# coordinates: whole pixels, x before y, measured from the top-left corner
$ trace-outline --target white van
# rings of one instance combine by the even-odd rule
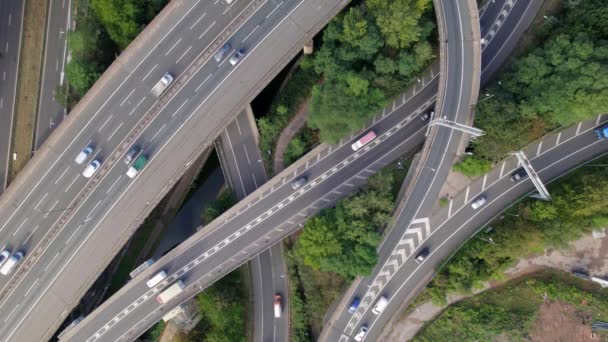
[[[4,275],[6,275],[10,274],[17,264],[22,260],[24,256],[24,252],[20,251],[18,251],[9,258],[0,269],[0,273]]]
[[[388,304],[388,299],[386,296],[382,296],[377,302],[373,309],[372,308],[372,312],[376,315],[380,314],[386,307]]]
[[[159,272],[147,281],[146,283],[149,288],[151,288],[157,285],[158,284],[167,277],[167,273],[163,270],[162,270]]]

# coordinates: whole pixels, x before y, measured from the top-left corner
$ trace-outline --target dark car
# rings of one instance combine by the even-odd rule
[[[420,263],[425,260],[429,253],[430,252],[428,248],[424,248],[415,258],[416,262]]]
[[[520,168],[514,172],[511,176],[511,181],[516,182],[526,177],[527,175],[527,173],[525,169],[524,168]]]
[[[351,303],[350,308],[349,306],[348,312],[349,314],[353,314],[356,310],[360,304],[360,299],[359,297],[355,297]]]
[[[226,53],[228,53],[231,48],[231,45],[228,43],[226,43],[215,53],[214,58],[217,62],[221,62],[219,61],[224,57]]]

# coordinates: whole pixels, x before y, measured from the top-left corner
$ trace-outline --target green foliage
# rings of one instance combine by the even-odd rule
[[[161,336],[164,330],[166,325],[164,321],[162,320],[158,322],[146,332],[145,342],[156,342],[160,340],[160,336]]]
[[[431,20],[421,18],[431,7],[431,0],[367,0],[366,3],[375,20],[378,27],[385,39],[387,45],[396,49],[403,48],[407,48],[420,41],[428,37],[434,26]]]
[[[439,199],[439,203],[440,207],[444,207],[449,204],[449,199],[445,197],[443,197]]]
[[[337,143],[341,138],[349,133],[362,127],[369,117],[370,113],[374,113],[382,108],[384,104],[384,97],[382,93],[379,89],[369,86],[369,82],[352,74],[350,79],[340,82],[327,81],[320,86],[315,86],[312,91],[313,96],[310,108],[311,114],[308,123],[313,127],[319,129],[321,140],[331,143]]]
[[[76,20],[78,24],[74,31],[68,32],[68,43],[71,59],[66,68],[66,76],[70,89],[58,88],[55,97],[70,108],[83,96],[106,68],[112,63],[115,58],[135,37],[141,30],[166,4],[168,0],[152,0],[148,1],[136,0],[93,0],[77,3]]]
[[[304,299],[302,283],[300,280],[299,274],[301,266],[292,251],[285,252],[287,268],[289,277],[289,287],[290,291],[289,296],[289,304],[291,337],[294,342],[306,342],[310,341],[308,312]]]
[[[462,161],[457,163],[453,165],[453,170],[461,173],[466,176],[471,177],[478,177],[485,174],[491,170],[492,164],[488,161],[476,159],[470,156],[466,156]]]
[[[368,0],[363,4],[352,7],[332,20],[323,33],[323,45],[314,57],[314,70],[323,76],[324,82],[313,89],[309,121],[311,127],[319,130],[319,136],[322,141],[334,143],[347,134],[361,128],[368,119],[385,105],[386,99],[400,92],[416,74],[424,68],[433,57],[431,45],[427,41],[433,28],[429,19],[423,19],[423,15],[430,11],[430,0],[398,0],[390,1]]]
[[[208,205],[204,212],[202,216],[203,224],[208,224],[227,210],[231,207],[237,202],[235,194],[231,191],[225,190],[220,193],[220,194],[216,200]]]
[[[91,0],[91,6],[108,33],[111,39],[117,44],[120,49],[124,49],[139,33],[147,22],[153,18],[146,15],[150,13],[155,13],[161,9],[164,5],[165,1],[120,0]]]
[[[581,315],[588,315],[597,320],[606,320],[608,316],[608,290],[600,289],[598,285],[589,287],[588,283],[559,271],[545,271],[523,279],[513,281],[501,288],[490,290],[448,307],[441,315],[428,325],[415,337],[413,341],[493,341],[499,334],[510,340],[525,340],[528,335],[537,315],[538,309],[543,302],[542,295],[547,295],[548,300],[563,302],[574,306],[579,310]]]
[[[552,196],[552,202],[543,202],[531,199],[523,201],[510,210],[520,216],[506,215],[491,223],[493,230],[485,239],[491,237],[495,244],[491,244],[479,239],[471,239],[453,256],[433,281],[433,286],[445,293],[454,292],[467,292],[480,286],[483,282],[493,279],[500,279],[503,275],[503,271],[525,256],[541,252],[546,248],[560,248],[588,233],[593,229],[606,223],[608,200],[608,169],[584,167],[549,185],[548,189]],[[606,163],[608,158],[602,158],[598,163]]]
[[[245,320],[246,314],[244,305],[243,284],[243,280],[240,271],[237,270],[227,275],[210,287],[201,293],[196,298],[198,307],[202,317],[201,323],[199,323],[197,335],[198,339],[210,342],[232,342],[245,341]]]
[[[284,157],[284,161],[285,165],[289,165],[303,155],[306,150],[306,146],[304,141],[296,137],[290,141],[285,152]]]
[[[608,36],[605,25],[600,24],[608,17],[604,0],[578,1],[566,10],[564,15],[551,21],[554,25],[543,39],[543,44],[515,61],[508,70],[500,76],[500,84],[493,85],[481,93],[489,93],[494,95],[478,104],[475,125],[487,133],[475,141],[474,146],[476,158],[494,161],[502,159],[506,153],[515,150],[557,126],[564,126],[593,117],[608,110]]]
[[[100,75],[99,66],[76,60],[72,60],[67,64],[66,69],[66,75],[70,82],[70,85],[78,96],[83,96],[89,88],[90,88]]]
[[[380,241],[379,230],[387,223],[394,206],[393,184],[394,178],[391,173],[384,171],[370,178],[367,189],[352,197],[338,202],[335,208],[326,210],[306,222],[303,232],[298,240],[296,251],[297,255],[302,259],[304,264],[318,270],[336,273],[344,277],[349,278],[369,274],[377,259],[376,248]]]
[[[312,68],[312,59],[306,55],[300,61],[298,68],[294,71],[286,85],[279,93],[273,103],[269,112],[263,117],[257,120],[257,124],[260,134],[259,146],[263,156],[268,163],[270,156],[266,151],[273,151],[277,140],[283,128],[288,124],[291,117],[296,114],[303,104],[309,97],[313,86],[319,77]]]

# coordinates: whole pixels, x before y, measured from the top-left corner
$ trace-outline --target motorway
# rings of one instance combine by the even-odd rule
[[[362,327],[369,327],[372,306],[383,294],[383,290],[407,257],[407,247],[411,245],[410,234],[416,235],[428,230],[428,217],[456,157],[463,149],[461,145],[468,136],[460,131],[448,127],[436,125],[431,127],[419,160],[412,176],[412,184],[406,192],[404,204],[396,215],[395,226],[402,229],[393,229],[384,240],[383,248],[391,253],[388,258],[382,258],[372,274],[367,285],[360,294],[361,303],[351,317],[342,315],[343,319],[332,325],[330,330],[322,334],[321,341],[347,341],[358,333]],[[473,107],[477,99],[481,67],[481,57],[478,14],[476,3],[468,0],[446,1],[434,1],[443,49],[440,56],[441,72],[439,92],[436,107],[436,114],[432,119],[438,117],[469,126],[472,122]],[[370,329],[367,336],[374,335],[374,331]]]
[[[448,258],[468,239],[508,207],[536,189],[528,178],[515,183],[510,180],[511,175],[518,167],[517,159],[512,155],[490,172],[473,183],[452,199],[448,205],[434,213],[430,220],[430,234],[424,234],[416,244],[430,247],[430,253],[423,263],[416,263],[413,257],[408,257],[401,269],[386,286],[383,290],[388,296],[389,304],[380,316],[366,316],[370,329],[370,334],[366,341],[383,340],[379,335],[384,326],[390,326],[391,317],[396,319],[405,307],[430,280],[439,266]],[[608,152],[608,143],[598,140],[593,131],[597,124],[608,121],[608,116],[599,117],[570,127],[562,132],[549,135],[523,149],[523,150],[544,183],[548,182],[564,175],[568,172]],[[489,201],[476,211],[470,207],[471,200],[483,193]]]
[[[195,235],[160,259],[140,276],[130,282],[66,335],[66,340],[81,341],[116,341],[131,340],[138,336],[161,317],[166,310],[196,294],[219,278],[295,231],[300,223],[323,208],[333,205],[337,199],[354,192],[365,183],[367,178],[392,161],[406,153],[416,151],[423,141],[427,122],[420,119],[420,115],[430,107],[435,99],[438,78],[437,67],[411,89],[392,103],[374,119],[368,128],[377,132],[377,139],[354,154],[350,145],[359,135],[353,135],[336,146],[322,145],[266,183]],[[187,284],[186,291],[165,305],[159,305],[154,298],[162,288],[179,278]],[[146,288],[145,279],[162,268],[169,274],[168,279],[152,289]],[[309,182],[295,192],[290,183],[301,175],[307,175]]]
[[[349,334],[356,333],[361,325],[367,325],[370,330],[368,334],[370,340],[377,338],[380,331],[396,311],[387,311],[378,318],[367,311],[381,294],[387,295],[389,299],[393,296],[400,298],[404,297],[401,293],[397,293],[389,284],[393,282],[392,278],[401,279],[404,273],[408,271],[404,264],[411,255],[417,254],[422,246],[422,236],[430,234],[429,219],[425,217],[419,218],[412,225],[408,225],[408,205],[406,197],[405,203],[400,204],[393,219],[395,224],[379,250],[380,261],[372,273],[372,276],[360,279],[355,283],[343,298],[340,308],[335,312],[324,330],[322,340],[332,341],[339,340],[343,341],[347,340]],[[489,66],[499,60],[505,60],[515,45],[521,34],[528,27],[522,26],[527,23],[521,18],[533,18],[540,7],[531,6],[526,2],[522,1],[516,2],[511,1],[514,7],[509,6],[508,1],[489,2],[487,7],[483,8],[480,21],[486,26],[480,28],[487,43],[483,44],[482,65]],[[361,303],[361,314],[350,315],[347,311],[351,301],[355,297],[364,298],[366,295],[373,299]],[[503,30],[491,33],[486,27],[496,27],[496,20],[505,24]],[[431,208],[437,199],[438,192],[434,197],[429,197],[427,203],[420,207]],[[508,40],[491,39],[491,35],[508,36]],[[430,167],[426,172],[435,172]],[[370,289],[370,286],[382,284]],[[497,58],[496,54],[504,55]],[[370,291],[374,296],[369,296]],[[491,70],[486,68],[484,72]]]
[[[25,2],[20,0],[5,0],[0,2],[0,72],[1,76],[0,85],[0,194],[3,193],[7,185],[7,180],[9,164],[11,139],[16,95],[17,79],[23,22],[23,15],[25,6]]]
[[[70,19],[71,0],[64,0],[62,1],[49,1],[43,62],[40,84],[40,94],[36,118],[36,125],[34,133],[34,151],[38,149],[51,133],[61,122],[67,113],[65,108],[60,104],[55,101],[54,94],[56,87],[64,83],[64,69],[67,62],[67,37],[70,26]]]
[[[30,256],[13,275],[9,282],[4,277],[0,310],[4,318],[0,331],[1,340],[40,340],[50,336],[80,296],[148,213],[196,157],[216,136],[218,128],[229,123],[238,108],[251,99],[301,48],[300,43],[316,32],[343,6],[343,2],[303,1],[233,1],[229,7],[223,2],[180,1],[171,3],[117,60],[56,131],[48,139],[0,200],[1,237],[11,249],[24,249]],[[141,145],[152,158],[145,171],[133,182],[124,176],[125,168],[120,159],[133,142]],[[83,167],[75,164],[72,159],[88,142],[97,145],[96,156],[105,162],[90,182],[78,175]],[[250,51],[235,68],[226,62],[232,51],[219,63],[208,59],[228,36],[235,46],[244,46]],[[158,103],[149,90],[167,69],[178,77]],[[238,24],[228,24],[233,20],[240,20]]]
[[[265,342],[270,341],[287,341],[289,336],[289,297],[286,265],[283,258],[283,243],[277,243],[253,258],[249,263],[249,270],[253,300],[253,341]],[[216,147],[224,174],[239,201],[243,199],[268,180],[258,145],[258,131],[251,107],[247,106],[223,132],[216,141]],[[283,311],[281,318],[274,318],[273,298],[276,293],[282,295]]]

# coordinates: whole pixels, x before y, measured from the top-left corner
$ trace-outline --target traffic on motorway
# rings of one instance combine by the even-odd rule
[[[111,89],[101,88],[109,95],[83,99],[82,105],[76,111],[93,107],[94,111],[79,115],[74,113],[39,151],[40,158],[35,158],[30,165],[51,165],[43,169],[30,166],[35,182],[19,182],[3,200],[15,201],[16,207],[2,206],[1,213],[6,218],[0,232],[8,247],[26,251],[23,270],[15,279],[4,278],[0,309],[8,314],[12,323],[3,325],[0,335],[12,337],[25,319],[29,317],[34,305],[40,305],[40,301],[50,300],[49,307],[65,307],[65,302],[43,296],[50,285],[57,281],[69,261],[76,261],[73,256],[83,248],[84,241],[94,233],[99,222],[133,184],[130,175],[139,180],[139,172],[150,166],[169,140],[209,101],[211,94],[221,91],[219,87],[247,57],[247,52],[255,49],[274,28],[299,3],[286,1],[281,7],[267,1],[258,7],[245,22],[229,25],[246,6],[246,2],[234,2],[231,7],[197,1],[194,5],[170,12],[177,22],[159,39],[144,43],[142,59],[118,67],[129,70],[123,76],[117,75],[116,86]],[[229,53],[219,62],[213,60],[198,66],[191,61],[207,49],[226,26],[237,32],[229,39],[238,49]],[[120,162],[134,145],[141,148],[141,154],[128,165]],[[157,103],[158,82],[168,70],[174,81],[164,77],[165,94]],[[203,44],[187,45],[177,32]],[[78,132],[73,139],[63,134],[62,129]],[[85,155],[81,164],[76,163],[76,159],[83,150]],[[211,138],[215,133],[212,126],[206,125]],[[29,262],[28,255],[34,255],[39,262]],[[156,110],[149,118],[145,115],[152,108]],[[182,82],[183,74],[189,72],[188,79]],[[220,17],[225,23],[219,25]],[[77,304],[69,300],[69,305]]]

